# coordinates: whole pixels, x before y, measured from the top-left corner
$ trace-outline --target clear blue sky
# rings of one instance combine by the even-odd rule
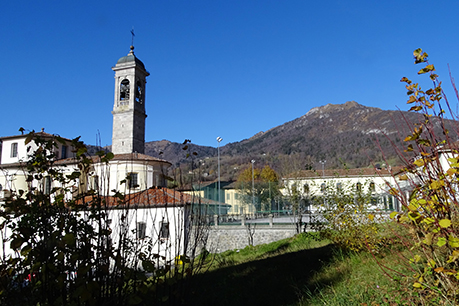
[[[413,64],[412,50],[421,47],[428,52],[445,84],[449,89],[448,63],[453,75],[459,76],[459,1],[372,1],[240,0],[225,0],[71,1],[18,1],[3,2],[0,23],[0,63],[1,105],[0,136],[17,135],[19,127],[38,130],[43,126],[47,132],[70,138],[80,136],[88,144],[96,144],[96,136],[99,132],[102,145],[111,144],[114,73],[111,69],[119,58],[128,54],[131,41],[130,29],[135,28],[135,54],[144,62],[149,74],[146,92],[147,122],[146,141],[165,139],[178,142],[188,139],[199,145],[217,146],[216,137],[221,136],[224,144],[239,141],[304,115],[312,108],[330,103],[339,104],[352,100],[364,105],[388,109],[406,109],[406,92],[400,80],[403,75],[418,80],[415,73],[420,69]]]

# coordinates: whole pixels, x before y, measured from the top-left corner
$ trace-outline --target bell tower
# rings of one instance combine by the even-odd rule
[[[115,85],[114,104],[112,113],[113,117],[112,152],[116,154],[134,153],[135,152],[144,154],[145,148],[145,120],[147,116],[145,110],[145,99],[146,77],[150,75],[146,70],[144,64],[134,54],[134,47],[131,45],[129,54],[119,59],[117,63],[112,69],[115,73]]]

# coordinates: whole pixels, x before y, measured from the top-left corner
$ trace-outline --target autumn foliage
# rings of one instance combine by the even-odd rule
[[[408,103],[413,105],[409,111],[422,114],[422,120],[411,125],[411,134],[405,138],[406,147],[402,155],[406,165],[403,173],[398,178],[400,183],[390,191],[403,204],[403,211],[390,214],[393,220],[407,229],[408,235],[395,234],[405,251],[401,253],[399,264],[405,267],[404,271],[393,266],[384,267],[386,272],[396,278],[401,277],[408,282],[408,289],[412,290],[417,304],[448,305],[457,305],[459,301],[459,201],[458,193],[459,153],[456,141],[459,131],[446,129],[443,123],[445,117],[455,118],[433,65],[428,62],[428,54],[417,48],[414,52],[415,64],[425,65],[418,71],[420,75],[427,74],[434,85],[426,91],[418,84],[405,77],[401,79],[407,88]],[[434,127],[442,126],[441,133],[436,133]],[[414,154],[415,159],[409,159],[407,154]]]

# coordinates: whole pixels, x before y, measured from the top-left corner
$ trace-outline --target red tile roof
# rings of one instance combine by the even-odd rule
[[[193,204],[218,205],[218,202],[184,193],[167,188],[151,188],[140,192],[124,195],[124,197],[120,198],[113,196],[102,197],[108,207],[129,208],[154,207],[179,207]],[[95,198],[92,196],[86,196],[83,202],[92,202]],[[222,203],[220,204],[227,205]]]
[[[328,178],[332,177],[336,178],[341,177],[351,177],[374,176],[387,176],[392,174],[390,173],[395,173],[399,172],[402,167],[392,167],[390,170],[386,169],[365,168],[345,169],[327,169],[323,171],[321,170],[304,170],[293,173],[284,178],[320,178],[324,176]]]

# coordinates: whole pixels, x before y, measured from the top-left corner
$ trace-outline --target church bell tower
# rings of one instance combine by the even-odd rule
[[[150,75],[146,70],[144,65],[134,54],[134,47],[131,45],[129,54],[119,59],[116,65],[112,69],[115,73],[115,86],[114,105],[112,113],[113,117],[112,152],[116,154],[134,153],[135,152],[144,154],[145,148],[145,120],[147,116],[145,110],[145,99],[146,77]]]

